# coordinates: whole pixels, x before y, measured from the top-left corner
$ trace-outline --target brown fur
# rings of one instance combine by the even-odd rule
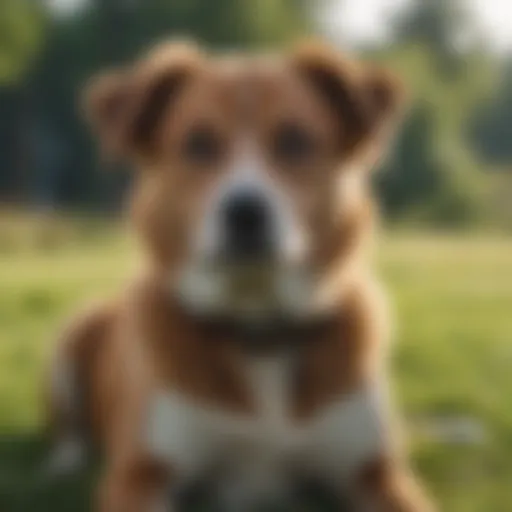
[[[293,201],[297,212],[313,236],[313,264],[317,271],[319,300],[338,312],[331,329],[320,340],[305,347],[290,412],[300,421],[373,376],[379,367],[387,334],[382,304],[367,269],[366,249],[373,222],[373,205],[367,190],[340,211],[337,182],[344,168],[354,165],[370,168],[382,153],[399,109],[401,93],[394,80],[379,71],[342,58],[332,50],[314,45],[301,48],[284,57],[259,58],[255,57],[210,58],[185,45],[163,45],[129,69],[122,70],[91,83],[86,103],[87,114],[107,150],[133,161],[140,168],[131,203],[132,220],[147,250],[147,269],[114,304],[85,317],[67,334],[69,354],[86,376],[91,422],[105,449],[107,462],[100,509],[105,512],[144,512],[171,481],[174,468],[161,468],[146,455],[139,439],[150,391],[157,385],[182,390],[200,402],[250,414],[253,409],[252,398],[242,380],[237,344],[227,337],[213,341],[209,332],[200,329],[169,298],[165,283],[178,276],[188,253],[190,229],[201,215],[212,184],[223,171],[224,155],[206,169],[194,169],[180,155],[180,144],[197,123],[209,123],[222,141],[225,154],[237,141],[237,134],[249,126],[262,148],[268,148],[277,122],[292,117],[309,129],[318,144],[317,154],[292,172],[279,162],[271,162],[272,177]],[[420,512],[432,509],[403,490],[395,461],[387,457],[386,464],[376,461],[360,478],[361,486],[374,496],[377,510],[384,512]]]
[[[401,462],[383,455],[382,458],[372,461],[364,470],[360,476],[358,484],[361,492],[367,496],[371,496],[372,503],[377,503],[378,510],[384,512],[408,512],[412,510],[428,511],[433,510],[431,505],[427,501],[423,491],[419,488],[417,483],[409,468]]]

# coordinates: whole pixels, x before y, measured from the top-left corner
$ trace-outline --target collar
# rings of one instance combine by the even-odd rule
[[[290,349],[318,342],[332,329],[335,319],[334,314],[320,313],[308,317],[296,318],[286,317],[278,314],[257,319],[221,317],[197,317],[193,319],[207,338],[213,341],[223,341],[235,344],[251,353],[266,355],[277,350]]]

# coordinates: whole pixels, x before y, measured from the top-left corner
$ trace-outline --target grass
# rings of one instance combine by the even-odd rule
[[[508,512],[512,507],[512,238],[489,235],[418,235],[391,233],[381,243],[379,265],[394,299],[398,329],[393,361],[393,377],[401,409],[407,417],[415,463],[432,492],[442,504],[442,510],[453,512]],[[8,512],[87,510],[87,478],[77,478],[49,486],[40,486],[34,471],[43,449],[38,439],[41,425],[40,393],[44,362],[51,350],[55,333],[65,316],[86,299],[114,291],[130,271],[133,250],[123,237],[106,229],[99,237],[95,230],[85,230],[75,241],[34,244],[22,244],[14,248],[11,239],[0,246],[0,510]]]

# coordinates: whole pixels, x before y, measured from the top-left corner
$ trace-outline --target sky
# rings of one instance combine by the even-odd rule
[[[331,0],[321,17],[328,33],[333,38],[348,42],[370,42],[382,40],[388,36],[389,18],[397,13],[408,4],[410,0]],[[512,52],[512,2],[508,0],[467,0],[468,7],[472,10],[489,45],[495,52]]]
[[[327,7],[321,15],[320,18],[327,34],[333,38],[346,42],[370,42],[384,40],[387,36],[388,17],[407,4],[409,0],[327,0]],[[475,13],[491,48],[498,52],[512,52],[512,0],[467,0],[469,6]],[[71,10],[87,0],[48,0],[51,4],[62,10]]]

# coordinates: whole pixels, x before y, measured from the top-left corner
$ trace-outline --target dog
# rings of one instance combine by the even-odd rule
[[[404,93],[397,79],[386,71],[348,57],[321,43],[307,42],[281,54],[257,55],[238,54],[212,55],[189,43],[165,42],[126,68],[111,71],[92,80],[85,94],[85,113],[106,154],[128,160],[137,170],[129,202],[129,217],[143,249],[143,266],[117,298],[78,316],[63,333],[52,372],[51,401],[53,421],[60,440],[60,462],[79,457],[81,436],[87,433],[100,447],[105,461],[97,508],[103,512],[151,512],[180,509],[179,492],[196,483],[209,481],[212,494],[225,510],[244,511],[291,498],[298,481],[315,481],[337,496],[349,499],[351,510],[386,512],[429,512],[435,510],[409,470],[387,390],[387,352],[389,325],[385,299],[368,257],[377,214],[370,188],[371,172],[383,156],[403,112]]]

